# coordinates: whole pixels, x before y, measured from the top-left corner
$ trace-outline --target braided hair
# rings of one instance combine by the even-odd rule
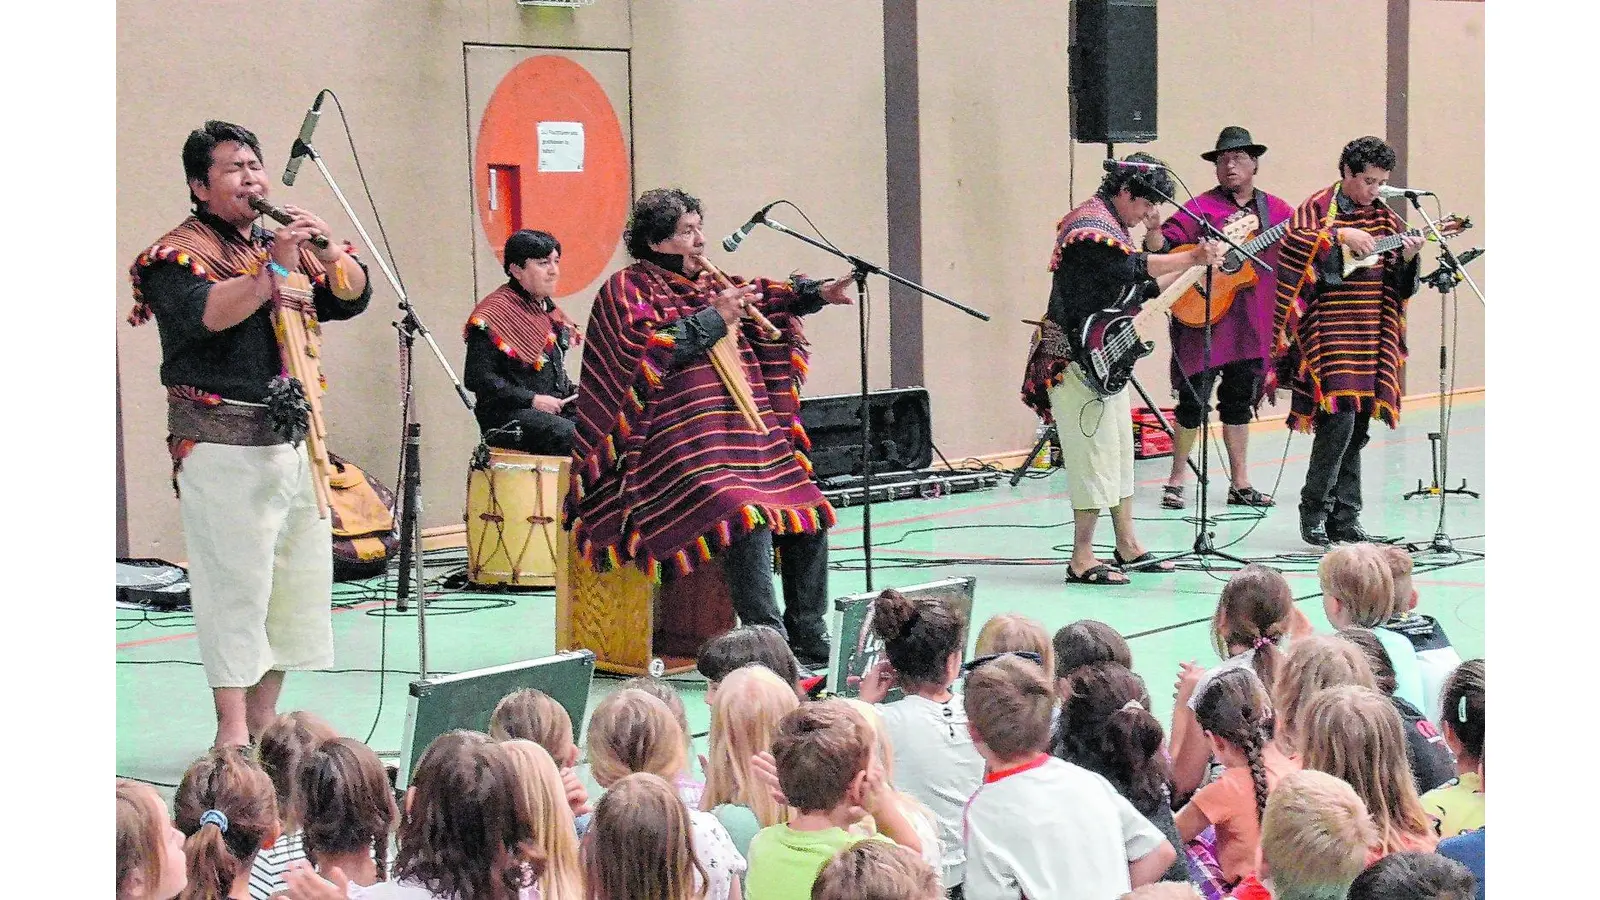
[[[1272,712],[1267,693],[1255,673],[1247,668],[1231,668],[1219,672],[1204,689],[1195,705],[1196,719],[1206,731],[1236,746],[1246,757],[1254,784],[1258,822],[1265,811],[1269,790],[1263,754],[1272,736],[1271,728]]]

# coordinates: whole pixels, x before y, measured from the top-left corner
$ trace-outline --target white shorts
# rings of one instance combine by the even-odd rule
[[[1073,362],[1065,371],[1062,383],[1049,389],[1049,399],[1063,453],[1064,468],[1067,474],[1069,501],[1074,510],[1106,509],[1117,505],[1134,492],[1134,454],[1130,400],[1127,388],[1110,397],[1102,398],[1083,383],[1080,366]]]
[[[332,555],[330,521],[319,518],[306,448],[284,444],[262,447],[197,443],[182,463],[178,476],[180,511],[189,560],[190,594],[202,662],[211,688],[245,688],[256,684],[267,671],[328,668],[334,660],[331,624]]]

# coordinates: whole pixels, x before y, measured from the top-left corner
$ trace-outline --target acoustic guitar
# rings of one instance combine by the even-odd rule
[[[1210,315],[1208,319],[1204,279],[1184,293],[1173,306],[1172,315],[1181,325],[1198,328],[1215,323],[1226,314],[1239,290],[1257,283],[1257,273],[1248,258],[1235,249],[1229,248],[1222,263],[1212,272]],[[1231,222],[1221,230],[1251,254],[1258,254],[1283,237],[1287,230],[1288,220],[1252,237],[1251,233],[1260,226],[1258,215],[1250,213]],[[1193,248],[1193,243],[1174,248],[1171,252],[1183,252]]]

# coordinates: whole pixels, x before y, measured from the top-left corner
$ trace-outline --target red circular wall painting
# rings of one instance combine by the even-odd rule
[[[485,234],[497,257],[502,256],[505,239],[519,227],[548,231],[562,243],[561,275],[555,295],[567,296],[591,284],[607,267],[620,241],[630,203],[628,152],[617,116],[601,85],[580,64],[564,57],[545,55],[523,60],[500,81],[489,101],[480,124],[473,171],[475,200]]]

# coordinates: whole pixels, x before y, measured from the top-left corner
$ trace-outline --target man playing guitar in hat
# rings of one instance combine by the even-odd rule
[[[1187,462],[1215,386],[1231,483],[1227,503],[1264,508],[1273,505],[1273,499],[1252,486],[1247,467],[1248,425],[1265,394],[1267,363],[1270,356],[1276,284],[1268,274],[1265,288],[1257,286],[1247,259],[1237,278],[1227,278],[1222,267],[1213,272],[1210,349],[1206,351],[1204,284],[1197,285],[1176,307],[1171,325],[1172,346],[1171,381],[1178,397],[1175,413],[1178,425],[1170,475],[1163,489],[1162,506],[1171,509],[1183,509]],[[1255,188],[1254,179],[1266,147],[1253,141],[1247,129],[1232,125],[1222,129],[1214,149],[1201,154],[1202,159],[1215,164],[1218,186],[1190,200],[1158,229],[1147,229],[1143,248],[1154,254],[1198,242],[1202,230],[1195,217],[1203,218],[1220,230],[1228,230],[1242,246],[1244,236],[1257,235],[1262,248],[1249,247],[1266,265],[1277,268],[1277,243],[1267,231],[1291,218],[1294,209],[1282,199]],[[1186,299],[1199,317],[1184,325],[1181,309]]]

